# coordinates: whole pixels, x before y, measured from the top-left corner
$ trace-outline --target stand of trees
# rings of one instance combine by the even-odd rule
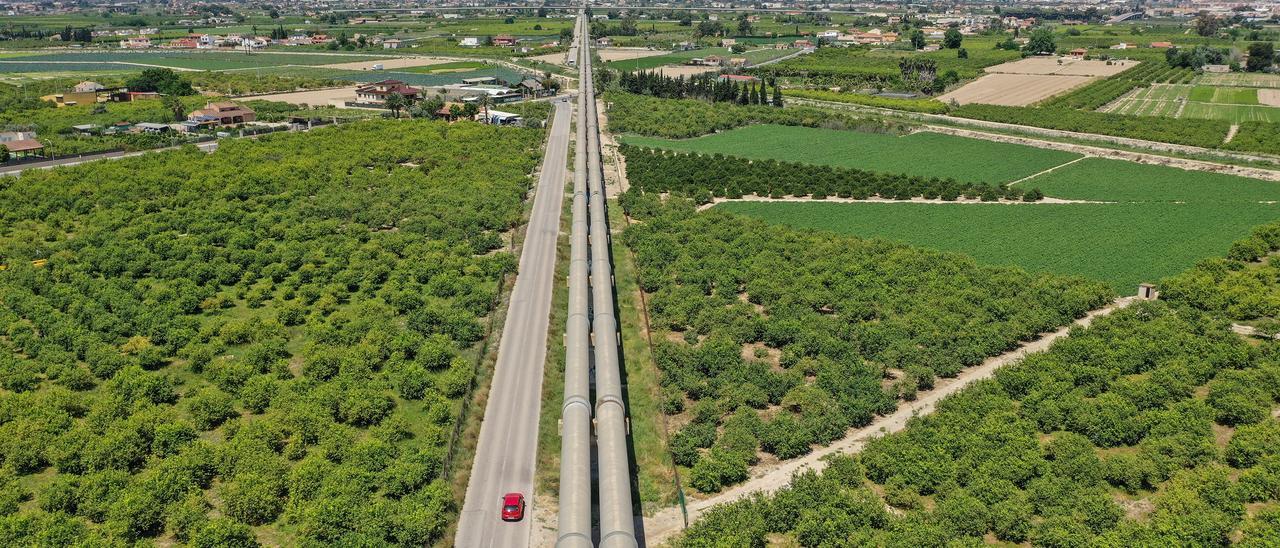
[[[1105,284],[1011,268],[980,266],[964,256],[915,249],[900,244],[791,229],[717,211],[694,213],[692,203],[671,198],[665,206],[649,194],[629,197],[626,206],[645,220],[627,229],[622,240],[635,252],[642,289],[648,293],[652,326],[662,334],[653,350],[661,375],[665,412],[687,412],[692,420],[673,435],[669,445],[678,465],[691,467],[689,484],[704,492],[743,480],[760,450],[788,460],[844,436],[848,428],[867,424],[877,415],[892,412],[900,398],[913,399],[918,390],[931,388],[938,377],[948,377],[1064,324],[1111,299]]]
[[[709,203],[713,198],[740,198],[745,195],[780,197],[787,196],[810,196],[814,199],[833,197],[862,199],[872,197],[904,200],[919,197],[933,199],[954,200],[963,197],[988,201],[1003,199],[1034,201],[1044,198],[1039,189],[1026,189],[972,182],[959,182],[952,179],[932,178],[772,160],[751,160],[732,156],[685,154],[624,145],[619,150],[626,157],[628,178],[633,191],[648,193],[676,193],[693,198],[699,204]]]
[[[718,74],[712,73],[700,75],[687,79],[682,76],[676,77],[669,77],[657,72],[642,71],[640,72],[625,72],[620,75],[618,85],[622,90],[635,94],[646,95],[668,99],[701,99],[718,102],[734,102],[744,105],[769,105],[783,107],[781,91],[775,82],[767,82],[755,79],[743,82],[721,78]],[[772,97],[769,90],[772,86]]]
[[[802,546],[859,545],[929,546],[980,543],[989,535],[1002,542],[1050,546],[1271,546],[1280,532],[1280,424],[1271,412],[1280,401],[1280,344],[1273,340],[1251,344],[1232,332],[1223,318],[1275,313],[1265,303],[1279,292],[1275,264],[1248,264],[1280,248],[1280,225],[1271,223],[1233,246],[1227,259],[1208,261],[1161,284],[1163,302],[1140,303],[1097,321],[1051,347],[941,402],[934,414],[914,421],[906,430],[870,441],[860,455],[833,457],[822,475],[806,471],[773,496],[758,496],[712,509],[677,541],[676,546],[765,546],[765,538],[789,537]],[[1127,517],[1123,502],[1148,500],[1149,510],[1139,519]]]
[[[0,184],[0,223],[8,228],[0,244],[0,370],[0,543],[9,546],[127,545],[162,536],[198,546],[256,546],[252,526],[263,526],[276,542],[304,545],[429,545],[439,541],[456,511],[450,485],[440,477],[459,401],[472,379],[474,361],[465,355],[484,337],[482,318],[490,313],[500,278],[517,267],[499,235],[521,221],[522,200],[539,155],[541,131],[478,125],[404,121],[362,123],[247,141],[225,141],[213,155],[191,148],[49,171],[34,170]]]

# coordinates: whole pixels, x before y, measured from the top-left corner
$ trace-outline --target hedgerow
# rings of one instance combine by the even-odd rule
[[[0,427],[0,545],[149,543],[161,536],[207,546],[253,539],[253,529],[287,544],[429,545],[441,539],[454,513],[454,492],[440,476],[453,423],[501,277],[517,264],[502,248],[501,232],[516,226],[541,139],[539,130],[416,121],[384,121],[225,143],[212,155],[189,148],[50,171],[32,170],[0,182],[0,265]],[[5,506],[5,500],[33,500],[32,504]]]
[[[904,199],[919,197],[952,201],[962,197],[987,201],[1006,199],[1036,201],[1044,197],[1039,190],[971,182],[959,182],[951,178],[925,177],[771,160],[752,160],[733,156],[688,154],[624,145],[619,149],[626,159],[629,182],[636,191],[656,193],[679,193],[692,198],[699,204],[709,203],[714,197],[736,199],[748,195],[779,197],[785,196],[808,197],[821,200],[830,197],[865,199],[869,197]]]
[[[681,464],[692,467],[690,483],[699,490],[712,491],[743,479],[758,449],[788,460],[843,436],[848,428],[868,424],[875,416],[893,411],[900,396],[931,387],[937,377],[948,377],[1068,322],[1109,300],[1111,293],[1103,284],[1050,275],[1033,275],[1014,268],[983,267],[962,256],[920,250],[893,243],[794,230],[715,211],[693,215],[690,203],[677,200],[658,206],[650,194],[632,207],[645,221],[627,229],[622,239],[635,252],[643,291],[648,292],[652,326],[665,334],[653,349],[665,391],[686,395],[691,422],[671,438]],[[881,382],[896,378],[900,381],[886,390]]]
[[[797,89],[784,89],[782,95],[787,96],[818,100],[855,104],[874,107],[937,114],[945,114],[949,108],[946,104],[934,99],[907,99],[887,97],[856,93],[846,93],[821,90]]]

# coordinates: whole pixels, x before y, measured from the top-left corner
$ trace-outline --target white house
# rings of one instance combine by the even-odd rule
[[[464,37],[459,41],[459,45],[463,47],[478,47],[480,44],[479,38],[475,37]]]

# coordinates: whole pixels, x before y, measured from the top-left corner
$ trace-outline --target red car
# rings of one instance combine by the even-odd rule
[[[502,521],[519,521],[523,519],[525,508],[525,501],[523,495],[519,493],[508,493],[503,498],[503,504],[501,514]]]

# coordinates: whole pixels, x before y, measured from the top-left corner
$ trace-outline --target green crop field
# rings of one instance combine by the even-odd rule
[[[1254,226],[1280,218],[1280,183],[1219,174],[1113,160],[1090,158],[1017,184],[1041,189],[1047,196],[1071,199],[1108,201],[1116,203],[1032,204],[789,203],[729,202],[716,207],[794,226],[903,241],[917,245],[969,254],[982,261],[1057,273],[1082,275],[1110,283],[1118,292],[1129,294],[1139,282],[1153,282],[1186,269],[1202,258],[1221,255],[1233,241],[1245,236]]]
[[[625,135],[622,141],[633,145],[701,153],[717,153],[757,159],[772,159],[932,177],[950,177],[964,181],[995,183],[1011,182],[1080,157],[1072,153],[924,132],[901,136],[896,135],[787,126],[757,125],[688,140],[671,140]]]
[[[1258,105],[1257,89],[1244,88],[1196,86],[1190,91],[1189,100],[1195,102],[1249,105]]]
[[[1007,205],[999,204],[953,204],[774,202],[729,202],[715,207],[797,227],[818,229],[867,237],[883,237],[929,248],[965,253],[987,263],[1020,266],[1029,270],[1081,275],[1110,283],[1121,294],[1132,294],[1138,283],[1153,282],[1188,268],[1202,258],[1221,255],[1232,241],[1248,235],[1251,227],[1280,218],[1280,205],[1251,203],[1193,205],[1166,203],[1066,204]]]
[[[1280,122],[1280,108],[1258,105],[1258,89],[1242,87],[1224,87],[1158,84],[1138,89],[1102,109],[1117,114],[1222,120],[1237,123],[1249,121]],[[1209,75],[1197,76],[1198,81]],[[1241,83],[1252,81],[1241,79]]]
[[[1198,103],[1192,102],[1187,104],[1182,113],[1182,117],[1189,118],[1219,119],[1237,123],[1248,121],[1280,122],[1280,108],[1254,105],[1234,105]]]
[[[222,51],[212,52],[178,51],[132,52],[115,51],[111,52],[84,52],[49,54],[25,57],[22,61],[35,61],[89,63],[132,63],[201,70],[219,70],[270,67],[289,65],[321,65],[378,59],[381,56],[359,55],[332,55],[312,53],[304,54],[272,53],[256,53],[252,54]],[[0,66],[0,71],[18,72],[17,68],[9,66],[25,64],[10,62]],[[69,70],[56,68],[61,63],[49,63],[53,70]]]
[[[445,63],[415,67],[397,68],[397,72],[402,72],[430,74],[466,71],[485,68],[490,66],[482,62],[474,61],[458,61]]]
[[[1223,174],[1183,170],[1170,167],[1096,158],[1088,158],[1061,169],[1021,182],[1017,187],[1038,187],[1048,196],[1071,199],[1134,202],[1174,201],[1191,203],[1226,202],[1233,203],[1275,201],[1280,200],[1280,183]]]

